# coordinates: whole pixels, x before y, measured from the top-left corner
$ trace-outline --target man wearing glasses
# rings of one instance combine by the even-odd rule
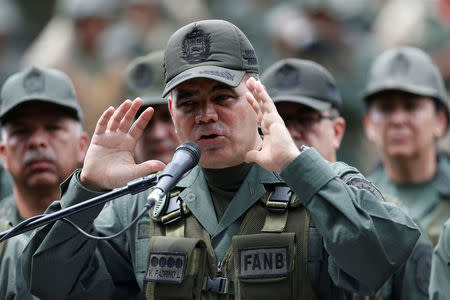
[[[449,105],[443,79],[438,69],[427,54],[420,49],[409,47],[401,47],[384,52],[376,58],[371,68],[363,96],[367,108],[364,123],[367,137],[376,147],[381,155],[381,162],[370,177],[383,192],[387,198],[395,198],[425,232],[422,236],[428,236],[435,246],[445,222],[450,216],[450,161],[448,154],[438,153],[437,146],[438,139],[445,134],[448,127]],[[415,275],[417,288],[422,294],[423,299],[428,299],[428,288],[432,248],[418,245],[410,258],[414,263],[409,271]],[[430,288],[430,299],[448,299],[448,293],[441,294],[434,288]],[[448,270],[447,262],[440,266],[433,261],[433,268],[439,267]],[[443,275],[435,276],[431,275],[431,278],[442,278]],[[406,299],[398,297],[394,299]]]
[[[292,58],[279,61],[270,67],[262,74],[261,80],[275,103],[277,109],[284,121],[294,141],[299,148],[304,145],[313,147],[320,153],[322,157],[331,162],[336,162],[336,152],[339,148],[345,131],[345,121],[339,114],[342,102],[333,77],[327,70],[315,62]]]
[[[339,111],[342,105],[342,100],[336,86],[333,76],[322,66],[312,61],[289,58],[280,61],[269,67],[263,74],[261,80],[274,101],[278,111],[298,148],[304,145],[313,147],[326,159],[331,162],[336,162],[336,152],[339,148],[345,131],[345,120],[340,116]],[[389,280],[377,294],[375,299],[427,299],[426,290],[428,286],[429,271],[431,254],[431,242],[423,235],[418,242],[412,254],[405,265]],[[355,299],[366,299],[358,295]]]

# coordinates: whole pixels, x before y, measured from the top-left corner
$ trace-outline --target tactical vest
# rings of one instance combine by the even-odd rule
[[[10,222],[5,220],[0,220],[0,232],[2,232],[10,228],[11,226]],[[2,255],[4,250],[6,246],[7,240],[6,241],[0,242],[0,263],[1,261]]]
[[[308,250],[309,214],[294,193],[286,185],[271,185],[266,187],[267,193],[246,212],[238,232],[232,239],[232,243],[222,261],[217,260],[209,234],[191,213],[185,203],[178,197],[180,190],[172,192],[169,196],[168,205],[163,216],[156,220],[152,218],[152,209],[150,213],[152,220],[149,233],[150,237],[147,270],[144,280],[144,292],[146,299],[303,299],[312,299],[316,298],[307,274]]]

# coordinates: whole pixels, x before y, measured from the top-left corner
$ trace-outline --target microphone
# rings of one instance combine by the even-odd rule
[[[147,198],[147,204],[151,206],[155,205],[153,212],[153,217],[157,218],[160,215],[164,208],[166,203],[165,199],[166,193],[170,191],[174,187],[181,177],[185,173],[197,165],[200,159],[201,153],[199,146],[195,143],[191,142],[186,142],[176,148],[172,159],[170,163],[168,163],[162,172],[158,177],[158,183],[155,185],[153,190]]]

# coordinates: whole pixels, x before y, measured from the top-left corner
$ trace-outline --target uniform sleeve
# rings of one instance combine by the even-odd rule
[[[439,300],[448,299],[450,292],[450,232],[449,228],[450,224],[450,221],[447,221],[440,236],[438,243],[433,253],[432,259],[432,263],[429,289],[430,299],[435,300]]]
[[[331,165],[322,158],[314,149],[310,148],[302,153],[295,159],[281,172],[281,176],[297,195],[308,210],[323,239],[324,247],[328,256],[328,273],[336,286],[363,295],[375,294],[385,281],[406,261],[413,249],[420,233],[416,225],[406,213],[395,205],[384,201],[380,197],[380,193],[372,184],[359,174],[355,185],[348,184],[341,179]]]
[[[0,299],[10,300],[33,299],[38,299],[32,296],[30,292],[27,288],[21,272],[20,256],[26,244],[27,239],[25,235],[19,235],[11,238],[4,242],[5,246],[4,250],[0,258]]]
[[[23,274],[32,293],[43,299],[125,299],[136,294],[139,290],[137,286],[127,250],[125,239],[123,235],[111,241],[96,241],[85,237],[69,225],[60,220],[53,224],[47,225],[33,232],[31,239],[23,253]],[[121,230],[123,226],[114,209],[114,205],[108,205],[102,210],[101,205],[71,216],[70,219],[86,231],[96,235],[109,235]],[[76,171],[62,186],[63,197],[60,201],[56,201],[47,209],[46,213],[50,213],[94,197],[100,194],[85,189],[79,182],[79,171]],[[94,226],[94,220],[99,214],[107,226]]]
[[[431,240],[421,230],[421,235],[417,243],[407,261],[382,287],[382,293],[383,299],[414,300],[429,300],[428,292],[431,266],[432,248]]]

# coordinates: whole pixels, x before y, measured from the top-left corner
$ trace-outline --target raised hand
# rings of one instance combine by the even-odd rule
[[[279,172],[296,157],[301,154],[291,137],[281,117],[278,113],[272,100],[261,83],[253,78],[249,78],[246,83],[248,90],[246,97],[256,113],[258,117],[258,123],[261,127],[262,132],[264,136],[262,147],[258,150],[252,150],[247,153],[245,158],[246,162],[255,162],[267,170]]]
[[[153,108],[147,108],[135,122],[134,118],[142,103],[142,99],[138,98],[133,101],[127,100],[116,109],[112,107],[108,108],[102,115],[97,123],[96,128],[86,155],[83,168],[80,177],[81,183],[89,189],[98,191],[111,189],[123,186],[129,181],[154,172],[162,170],[166,165],[160,161],[154,160],[146,161],[140,164],[135,163],[133,155],[136,144],[146,126],[153,115]]]

